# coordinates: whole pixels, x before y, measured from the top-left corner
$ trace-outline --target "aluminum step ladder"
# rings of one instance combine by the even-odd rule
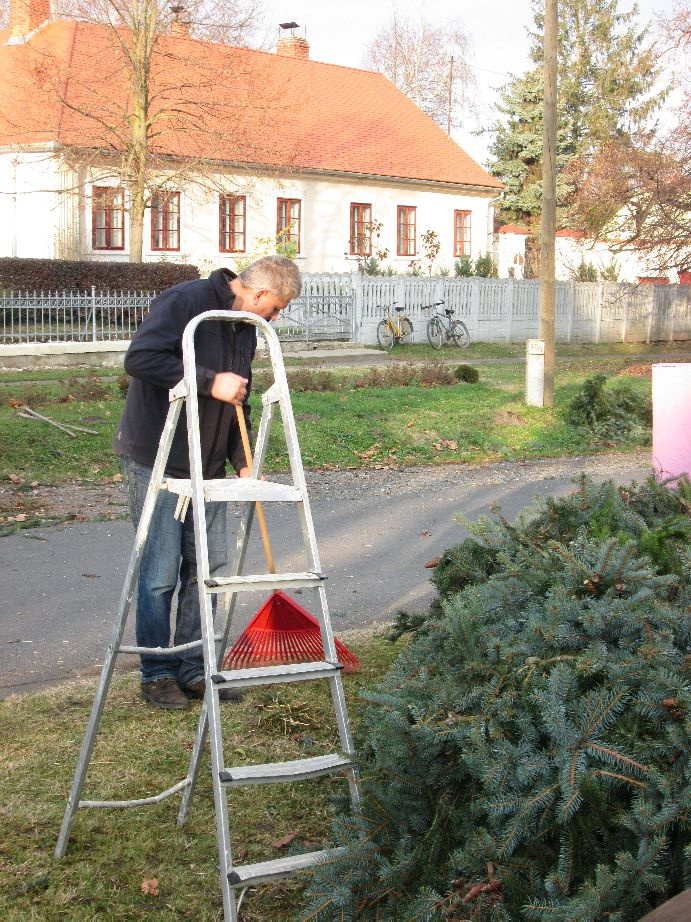
[[[339,849],[327,849],[245,865],[233,864],[227,791],[236,786],[293,782],[343,772],[347,777],[353,810],[360,804],[359,779],[341,675],[342,666],[338,661],[290,397],[280,345],[274,329],[263,319],[249,312],[208,311],[191,320],[183,334],[184,379],[170,392],[170,403],[121,594],[113,637],[108,647],[55,850],[56,858],[64,857],[76,811],[81,808],[125,808],[154,804],[182,791],[178,823],[186,822],[199,771],[201,756],[209,735],[217,840],[225,922],[238,922],[239,902],[235,891],[281,878],[337,856]],[[83,800],[82,791],[118,653],[166,655],[199,646],[203,649],[206,689],[186,778],[157,795],[127,801]],[[194,334],[199,324],[208,320],[251,323],[262,332],[269,349],[274,381],[262,397],[262,411],[250,478],[203,480],[198,412]],[[329,683],[340,744],[340,752],[279,763],[226,766],[223,747],[219,691],[225,688],[243,688],[323,679]],[[121,641],[133,599],[140,562],[159,491],[168,490],[179,495],[175,515],[183,520],[190,502],[193,509],[201,616],[201,640],[164,649],[122,645]],[[319,599],[318,617],[324,652],[324,661],[231,670],[221,669],[238,592],[310,588]],[[306,572],[242,575],[255,506],[257,502],[294,503],[298,513],[308,565]],[[204,503],[211,500],[242,504],[235,559],[229,576],[210,577]],[[276,405],[280,410],[289,460],[291,484],[260,480]],[[165,468],[183,403],[187,411],[190,479],[167,478]],[[215,629],[212,605],[213,594],[225,596],[226,606],[218,606]]]

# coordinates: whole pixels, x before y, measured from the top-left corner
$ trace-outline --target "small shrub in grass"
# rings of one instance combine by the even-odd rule
[[[430,387],[451,385],[455,383],[452,371],[447,365],[439,362],[431,362],[423,364],[405,363],[397,363],[385,366],[371,366],[359,377],[353,383],[354,388],[398,387],[417,386]]]
[[[448,579],[441,614],[418,630],[379,686],[366,690],[362,815],[336,821],[336,840],[346,848],[342,857],[318,870],[310,886],[307,916],[327,922],[338,919],[500,922],[634,922],[691,883],[691,698],[686,665],[691,643],[691,556],[689,552],[691,487],[687,479],[676,492],[650,481],[620,489],[612,482],[597,486],[583,477],[572,497],[551,501],[517,523],[481,521],[472,527],[478,547],[468,543],[460,557],[456,593]],[[664,550],[656,564],[643,548],[652,533]],[[472,560],[481,562],[475,578]]]
[[[295,391],[310,392],[315,392],[334,391],[339,389],[339,385],[333,372],[325,369],[318,369],[307,367],[301,367],[294,370],[288,370],[287,375],[288,382],[290,389]]]
[[[117,386],[122,395],[126,397],[131,379],[129,375],[123,372],[118,378],[117,382]]]
[[[479,371],[475,368],[466,364],[460,364],[454,368],[454,376],[456,380],[468,383],[477,383],[479,379]]]
[[[620,381],[608,386],[606,374],[597,374],[586,380],[579,391],[566,408],[565,415],[567,421],[577,428],[590,432],[595,439],[616,443],[637,435],[643,437],[651,427],[652,421],[651,397],[637,394],[628,381]]]

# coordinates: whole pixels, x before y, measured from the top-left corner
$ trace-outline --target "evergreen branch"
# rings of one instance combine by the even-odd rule
[[[613,760],[622,762],[640,770],[644,774],[648,774],[648,768],[645,766],[637,762],[610,748],[593,743],[589,743],[584,747],[588,750],[595,750],[610,756]]]
[[[591,773],[595,776],[602,776],[620,780],[641,788],[645,788],[645,784],[628,776],[623,775],[605,770],[596,770]]]

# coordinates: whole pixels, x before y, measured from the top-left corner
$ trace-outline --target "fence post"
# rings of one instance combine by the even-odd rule
[[[599,344],[601,340],[601,333],[603,309],[603,283],[597,283],[597,296],[596,319],[596,332],[595,340],[596,344]]]
[[[567,320],[567,342],[571,344],[573,332],[573,325],[575,309],[575,285],[572,280],[569,285]]]
[[[95,342],[96,340],[96,291],[95,285],[91,285],[91,292],[92,334],[92,341]]]
[[[650,304],[651,298],[648,296],[648,310],[647,315],[648,315],[646,343],[650,345],[652,328],[653,318],[657,305],[654,299],[652,305]],[[654,289],[657,287],[650,285],[645,287],[649,289]],[[639,284],[639,293],[640,291],[640,282]]]
[[[675,321],[675,315],[676,299],[671,296],[671,292],[670,290],[668,301],[669,299],[669,315],[670,319],[669,330],[670,328],[669,337],[669,341],[674,342]],[[667,287],[665,286],[659,286],[662,287]]]
[[[627,296],[624,302],[624,310],[622,326],[622,342],[625,343],[627,342],[628,329],[629,317],[629,300]]]
[[[508,344],[512,341],[512,335],[514,300],[515,286],[512,279],[504,280],[504,303],[506,311],[507,325],[506,340]]]
[[[479,341],[480,317],[480,294],[479,279],[468,279],[467,284],[470,284],[470,319],[473,331],[473,340]]]
[[[362,285],[359,272],[355,271],[350,271],[349,286],[352,299],[352,311],[351,315],[352,333],[352,339],[359,343],[361,325],[362,311]]]

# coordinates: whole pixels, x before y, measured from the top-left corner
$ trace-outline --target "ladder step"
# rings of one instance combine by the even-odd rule
[[[338,753],[290,761],[224,768],[219,774],[221,781],[228,786],[234,786],[254,784],[279,783],[305,780],[352,767],[355,763],[349,758]]]
[[[346,851],[343,847],[312,852],[253,864],[238,866],[228,873],[228,883],[234,887],[240,886],[245,887],[273,881],[288,876],[297,871],[303,870],[336,859]]]
[[[248,502],[261,501],[272,502],[299,502],[303,500],[303,494],[292,485],[249,478],[236,478],[204,480],[202,485],[205,501]],[[162,488],[178,495],[192,497],[191,479],[165,478],[162,484]]]
[[[313,587],[322,584],[327,577],[323,574],[312,572],[301,572],[297,573],[267,574],[258,574],[230,577],[216,577],[205,580],[205,585],[210,592],[222,592],[231,587],[235,591],[264,591],[290,588]]]
[[[210,676],[216,686],[226,685],[236,688],[321,679],[335,677],[344,666],[340,663],[335,663],[324,661],[301,663],[224,671]]]

